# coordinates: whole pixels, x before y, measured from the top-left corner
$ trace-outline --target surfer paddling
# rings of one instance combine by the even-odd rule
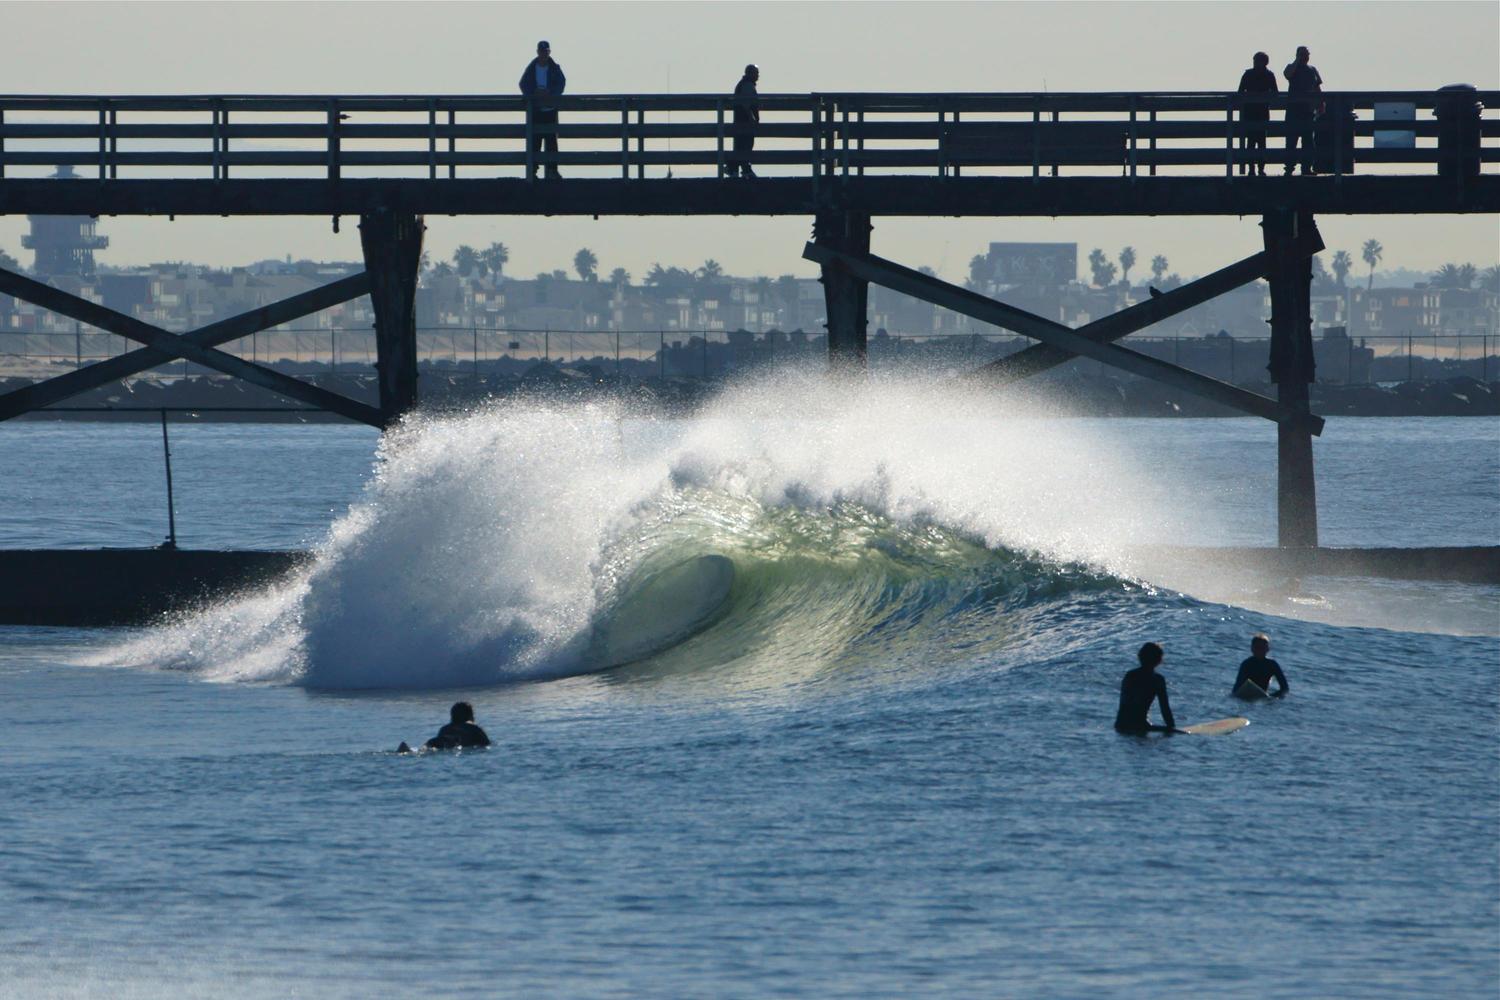
[[[1251,656],[1241,663],[1231,693],[1244,698],[1247,691],[1254,697],[1282,697],[1288,693],[1289,687],[1279,663],[1268,657],[1270,642],[1266,634],[1256,634],[1251,641]],[[1279,687],[1275,694],[1270,694],[1270,682],[1274,677]],[[1244,687],[1247,683],[1255,685],[1253,690]]]
[[[491,742],[485,731],[474,722],[474,710],[468,702],[457,702],[450,708],[450,722],[442,727],[436,736],[428,740],[424,746],[428,749],[454,749],[488,747]],[[405,753],[410,752],[410,748],[404,741],[398,748],[398,752]]]
[[[1152,732],[1178,733],[1168,699],[1166,680],[1155,672],[1164,655],[1162,646],[1149,641],[1138,650],[1139,667],[1127,672],[1122,679],[1119,706],[1114,726],[1119,733],[1137,735]],[[1157,701],[1164,725],[1154,725],[1149,722],[1148,714],[1153,701]]]

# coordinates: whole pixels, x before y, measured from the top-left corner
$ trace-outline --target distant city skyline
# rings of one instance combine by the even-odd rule
[[[822,90],[1065,91],[1232,89],[1255,49],[1265,49],[1277,66],[1306,43],[1329,89],[1428,89],[1459,81],[1500,90],[1500,4],[1475,3],[1147,4],[420,4],[172,4],[8,3],[4,9],[11,38],[2,85],[10,93],[510,93],[538,38],[547,38],[569,75],[571,92],[728,92],[747,61],[762,66],[762,93]],[[521,275],[567,268],[579,246],[592,248],[605,274],[617,265],[641,276],[656,262],[684,264],[714,258],[732,273],[812,276],[816,268],[799,258],[811,221],[802,217],[705,219],[430,217],[426,244],[434,258],[449,257],[457,246],[505,242],[514,249],[507,271]],[[991,241],[1073,242],[1113,254],[1131,244],[1145,260],[1162,253],[1181,274],[1203,273],[1260,248],[1257,219],[897,219],[876,217],[873,250],[961,281],[971,255]],[[112,245],[100,260],[122,266],[173,259],[226,267],[272,257],[358,259],[358,233],[351,219],[335,235],[327,218],[195,218],[102,220]],[[1487,267],[1500,261],[1500,236],[1494,216],[1322,216],[1318,219],[1330,253],[1376,239],[1386,247],[1382,267],[1429,272],[1452,260]],[[21,258],[24,217],[0,217],[0,248]],[[829,44],[852,23],[859,26],[858,45]]]

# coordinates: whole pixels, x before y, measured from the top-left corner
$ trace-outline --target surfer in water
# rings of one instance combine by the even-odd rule
[[[1248,681],[1252,682],[1270,697],[1281,697],[1287,694],[1289,689],[1286,679],[1278,662],[1267,657],[1270,649],[1270,639],[1264,634],[1255,634],[1251,642],[1251,656],[1241,663],[1231,693],[1238,693],[1243,685]],[[1274,694],[1269,694],[1272,677],[1277,681],[1278,689]]]
[[[427,741],[425,747],[429,749],[451,749],[489,747],[491,742],[485,731],[474,722],[474,710],[468,702],[457,702],[450,708],[450,722],[442,727],[437,735]],[[403,742],[398,748],[398,752],[409,752],[410,748]]]
[[[1149,641],[1138,650],[1139,667],[1127,672],[1122,679],[1119,706],[1115,723],[1116,732],[1139,735],[1151,732],[1178,733],[1169,703],[1165,679],[1155,672],[1164,655],[1161,645]],[[1164,725],[1154,725],[1149,722],[1148,713],[1153,701],[1158,701],[1160,712]]]

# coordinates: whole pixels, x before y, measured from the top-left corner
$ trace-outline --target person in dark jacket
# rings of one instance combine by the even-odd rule
[[[535,57],[528,65],[522,75],[519,84],[521,93],[531,99],[528,106],[528,120],[534,129],[540,127],[548,131],[533,133],[530,150],[539,155],[544,149],[555,157],[559,149],[555,128],[558,121],[558,114],[550,99],[563,95],[566,85],[566,78],[560,65],[551,59],[549,41],[538,41]],[[561,178],[555,159],[546,164],[546,176],[550,179]],[[528,175],[535,179],[536,173],[534,165]],[[533,164],[537,163],[540,157],[533,156]]]
[[[1245,157],[1240,166],[1241,175],[1250,172],[1265,176],[1264,162],[1269,111],[1265,95],[1278,93],[1278,86],[1274,73],[1268,69],[1269,57],[1265,52],[1256,52],[1253,58],[1253,66],[1243,72],[1238,88],[1238,93],[1246,96],[1241,107],[1242,138],[1241,143]],[[1247,162],[1255,150],[1259,151],[1256,163]]]
[[[450,708],[450,723],[442,727],[437,735],[427,741],[425,747],[432,749],[448,749],[488,747],[491,742],[485,731],[474,722],[474,714],[472,706],[466,702],[457,702]]]
[[[1252,637],[1251,646],[1252,656],[1241,662],[1231,693],[1239,694],[1241,686],[1247,681],[1251,681],[1263,692],[1269,693],[1271,680],[1275,679],[1279,689],[1269,697],[1283,697],[1288,693],[1289,687],[1282,669],[1277,661],[1269,658],[1270,644],[1269,638],[1263,634],[1257,634]]]
[[[1288,82],[1287,92],[1290,99],[1286,116],[1288,130],[1285,173],[1290,175],[1298,161],[1297,148],[1300,140],[1302,170],[1305,175],[1313,171],[1313,149],[1314,121],[1322,109],[1321,91],[1323,82],[1317,70],[1310,65],[1310,51],[1306,46],[1297,48],[1295,60],[1284,68],[1284,76]]]
[[[1155,672],[1164,655],[1161,645],[1149,641],[1138,650],[1139,667],[1127,672],[1122,679],[1119,706],[1114,726],[1121,734],[1142,735],[1151,732],[1178,733],[1169,703],[1165,679]],[[1149,723],[1148,713],[1153,701],[1158,704],[1164,726]]]
[[[734,128],[734,158],[731,162],[730,176],[756,177],[750,162],[750,155],[753,151],[759,119],[759,108],[757,86],[759,71],[755,64],[746,65],[742,78],[735,87],[733,116]]]

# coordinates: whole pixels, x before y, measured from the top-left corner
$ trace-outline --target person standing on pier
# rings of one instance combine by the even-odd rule
[[[1298,160],[1296,147],[1301,143],[1301,159],[1303,173],[1308,174],[1313,172],[1313,150],[1314,120],[1322,110],[1321,91],[1323,81],[1316,68],[1310,65],[1310,51],[1305,45],[1296,50],[1296,59],[1285,67],[1284,76],[1288,82],[1287,92],[1290,99],[1286,115],[1288,129],[1285,174],[1291,175]]]
[[[734,159],[731,164],[730,176],[755,177],[750,160],[750,155],[753,151],[759,120],[759,107],[757,86],[759,71],[755,64],[746,65],[742,78],[735,87],[733,115],[734,129]]]
[[[1258,51],[1253,58],[1253,66],[1243,72],[1237,92],[1246,96],[1241,106],[1242,139],[1241,144],[1245,157],[1240,166],[1240,174],[1255,173],[1265,176],[1265,152],[1269,108],[1264,95],[1278,93],[1278,86],[1274,73],[1268,69],[1269,55]],[[1247,162],[1253,150],[1259,150],[1256,162]]]
[[[550,58],[550,42],[543,40],[537,43],[535,58],[529,63],[520,80],[520,92],[530,99],[528,106],[528,121],[535,130],[539,125],[548,130],[544,134],[534,131],[530,147],[534,155],[529,177],[535,179],[537,157],[544,149],[554,157],[546,165],[546,178],[557,179],[561,176],[555,158],[558,151],[558,142],[555,128],[558,122],[558,113],[550,99],[563,95],[566,84],[566,78],[560,65]]]

